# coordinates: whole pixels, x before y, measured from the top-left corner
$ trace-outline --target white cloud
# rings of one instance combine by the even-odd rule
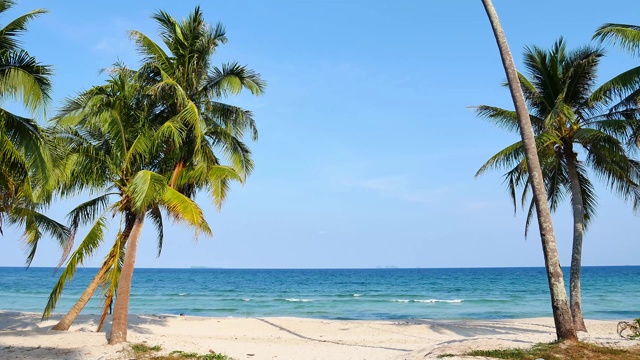
[[[450,193],[450,187],[441,187],[425,190],[411,184],[407,176],[387,176],[368,179],[357,181],[355,185],[362,188],[375,192],[385,197],[416,203],[428,204],[432,205],[440,202],[443,197]]]

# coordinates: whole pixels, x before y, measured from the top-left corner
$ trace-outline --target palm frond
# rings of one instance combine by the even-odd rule
[[[132,210],[137,213],[145,212],[153,206],[154,202],[160,198],[165,190],[164,188],[168,187],[167,180],[163,176],[148,170],[141,170],[135,174],[126,190],[126,196],[131,199]]]
[[[201,232],[208,236],[212,235],[211,229],[205,219],[202,211],[195,202],[174,189],[167,186],[162,193],[162,206],[166,209],[168,214],[177,220],[182,221],[194,227],[196,236]]]
[[[640,54],[640,26],[624,24],[607,23],[598,28],[592,38],[601,42],[608,42],[617,45],[626,50],[636,55]]]
[[[50,77],[52,73],[49,67],[37,63],[36,59],[25,51],[0,53],[0,62],[2,65],[0,68],[0,90],[5,97],[22,100],[24,106],[30,111],[34,113],[41,109],[50,102],[50,98],[51,86]]]
[[[42,318],[43,320],[48,318],[55,307],[67,282],[73,278],[78,265],[82,265],[86,258],[90,257],[100,245],[104,238],[104,234],[107,224],[106,214],[102,213],[96,220],[78,247],[69,258],[65,267],[61,274],[59,279],[54,286],[49,296]]]
[[[207,96],[214,98],[231,95],[237,95],[244,89],[248,90],[254,95],[261,95],[266,87],[266,83],[259,74],[252,70],[233,62],[223,64],[221,68],[215,67],[212,69],[204,83],[202,90]]]
[[[161,254],[163,245],[164,237],[164,232],[162,216],[159,206],[153,206],[149,212],[149,216],[156,229],[157,233],[157,256],[159,257]]]

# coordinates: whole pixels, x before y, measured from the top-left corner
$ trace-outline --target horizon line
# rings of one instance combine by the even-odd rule
[[[285,267],[261,267],[251,268],[237,267],[192,266],[188,267],[137,267],[134,269],[165,269],[202,270],[206,269],[211,270],[405,270],[428,269],[438,270],[439,269],[530,269],[537,268],[544,269],[546,266],[491,266],[479,267],[475,266],[467,267],[407,267],[389,266],[367,267],[319,267],[299,268],[293,267],[289,268]],[[8,266],[0,265],[0,268],[18,268],[27,270],[32,269],[62,269],[65,267],[45,266]],[[583,265],[582,268],[605,267],[635,267],[640,266],[640,264],[627,264],[625,265]],[[86,269],[99,269],[99,267],[88,266],[86,267],[82,266],[77,268]],[[568,268],[569,270],[570,266],[562,266],[563,269]]]

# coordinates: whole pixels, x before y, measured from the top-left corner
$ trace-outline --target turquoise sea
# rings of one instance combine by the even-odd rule
[[[453,269],[316,269],[267,270],[251,269],[206,269],[135,269],[130,312],[138,314],[179,314],[224,317],[258,317],[287,316],[334,319],[392,319],[415,318],[446,319],[498,319],[552,316],[544,268],[475,268]],[[585,317],[593,319],[628,319],[640,317],[640,266],[620,267],[583,267],[583,306]],[[0,310],[41,312],[47,301],[48,295],[58,276],[52,268],[0,268]],[[66,290],[55,312],[66,312],[73,304],[95,273],[96,269],[82,267]],[[102,297],[97,293],[83,313],[98,314]]]

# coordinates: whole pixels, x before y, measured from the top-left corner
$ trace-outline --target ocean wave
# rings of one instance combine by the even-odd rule
[[[180,293],[177,295],[182,296],[186,296],[189,294],[185,293]]]
[[[241,300],[245,301],[249,301],[252,299],[248,298],[244,298]]]
[[[463,302],[463,299],[444,300],[438,299],[430,299],[426,300],[414,300],[414,302],[425,303],[436,303],[440,302],[447,303],[459,303]]]
[[[425,300],[419,299],[412,300],[406,299],[394,299],[389,301],[393,302],[410,303],[408,302],[421,303],[460,303],[464,301],[463,299],[444,300],[440,299],[423,299]]]
[[[353,294],[353,297],[360,297],[363,295],[361,294]]]
[[[311,302],[314,300],[312,299],[302,299],[292,298],[288,298],[283,300],[290,302]]]

